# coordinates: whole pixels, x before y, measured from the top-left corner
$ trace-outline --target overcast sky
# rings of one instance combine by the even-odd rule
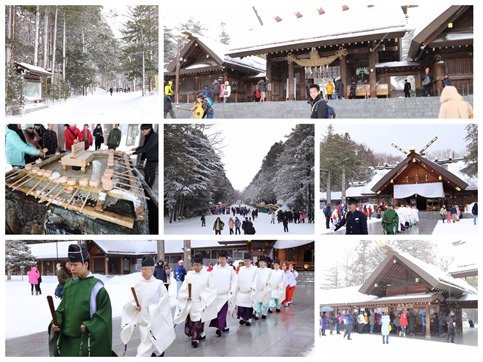
[[[285,140],[297,123],[281,121],[277,124],[267,121],[255,121],[245,120],[242,122],[233,120],[220,124],[214,125],[205,133],[210,134],[220,131],[223,135],[222,161],[225,166],[226,174],[235,189],[241,191],[250,184],[253,178],[260,169],[263,160],[273,144],[276,142]]]
[[[336,133],[344,133],[348,132],[351,138],[356,142],[365,144],[374,151],[378,153],[387,153],[399,156],[403,154],[390,145],[394,143],[406,150],[414,147],[418,153],[435,135],[439,139],[428,148],[429,153],[440,150],[453,149],[456,153],[461,152],[465,152],[466,146],[465,138],[467,133],[465,129],[466,125],[454,124],[425,124],[420,125],[416,124],[399,124],[398,123],[381,125],[377,124],[346,125],[332,124]],[[327,128],[323,127],[321,140],[327,132]]]
[[[220,22],[226,23],[226,29],[232,40],[231,45],[235,45],[246,36],[248,30],[262,31],[267,28],[261,28],[258,20],[252,7],[254,6],[265,25],[274,22],[273,17],[278,16],[286,19],[294,16],[295,11],[299,11],[303,14],[307,14],[322,6],[327,13],[332,9],[340,9],[342,5],[361,4],[361,1],[349,0],[335,0],[328,2],[322,2],[318,0],[266,0],[260,1],[248,0],[226,0],[217,4],[212,2],[208,7],[206,2],[194,0],[179,1],[169,2],[169,8],[165,11],[161,11],[162,22],[169,28],[174,28],[180,24],[185,22],[190,18],[194,18],[204,24],[208,29],[204,35],[217,40],[221,31]],[[428,14],[434,14],[442,8],[452,4],[446,0],[439,1],[420,1],[419,8],[410,9],[409,26],[416,27],[428,21]],[[376,0],[367,3],[374,4],[388,4],[384,1]],[[403,5],[407,5],[407,2],[399,2]]]
[[[103,13],[107,22],[111,28],[113,32],[115,37],[119,39],[121,38],[121,34],[120,30],[124,28],[124,24],[127,22],[128,18],[127,16],[128,12],[128,6],[114,6],[105,4],[107,5],[103,5]]]

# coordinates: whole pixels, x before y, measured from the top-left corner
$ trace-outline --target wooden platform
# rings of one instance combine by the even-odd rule
[[[90,151],[85,151],[82,153],[74,156],[71,153],[61,158],[62,168],[65,170],[69,169],[67,168],[73,166],[80,167],[82,172],[86,174],[86,168],[90,163],[94,157],[94,153]]]

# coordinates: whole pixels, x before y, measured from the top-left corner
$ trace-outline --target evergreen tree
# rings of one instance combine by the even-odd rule
[[[466,126],[467,134],[465,139],[467,142],[466,151],[467,155],[466,155],[465,159],[467,166],[463,171],[470,176],[477,177],[478,173],[478,125],[474,124],[470,124]]]
[[[221,28],[221,32],[219,36],[220,40],[220,43],[227,45],[231,45],[230,44],[231,39],[229,35],[225,30],[226,23],[222,22],[220,24]]]
[[[19,241],[5,240],[5,266],[8,276],[21,271],[21,267],[25,267],[27,269],[32,266],[36,264],[35,259],[25,241]]]
[[[173,34],[173,30],[164,26],[163,36],[164,38],[164,62],[165,64],[169,64],[176,57],[177,53],[177,47],[174,35]]]

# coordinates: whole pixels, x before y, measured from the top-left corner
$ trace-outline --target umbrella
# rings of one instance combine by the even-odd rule
[[[321,313],[324,312],[330,312],[334,310],[332,307],[328,306],[322,306],[324,307],[320,307],[320,311]]]

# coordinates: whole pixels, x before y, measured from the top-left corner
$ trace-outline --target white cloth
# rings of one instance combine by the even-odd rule
[[[416,194],[428,198],[444,198],[443,182],[436,182],[432,183],[406,184],[394,185],[394,199],[404,199],[412,196]]]
[[[215,265],[211,273],[212,275],[213,283],[217,291],[216,303],[217,305],[217,312],[219,312],[225,303],[228,302],[231,310],[233,309],[233,304],[236,293],[237,280],[237,276],[234,270],[230,265],[227,264],[223,267],[219,265]]]
[[[248,308],[253,307],[253,303],[254,293],[256,290],[256,283],[255,279],[258,267],[251,265],[250,267],[242,266],[239,271],[238,276],[238,281],[236,291],[236,302],[237,306],[246,307]]]
[[[217,292],[213,282],[212,273],[201,271],[198,273],[194,271],[189,271],[187,274],[178,294],[177,309],[175,316],[174,321],[177,324],[185,320],[189,314],[191,321],[195,322],[200,320],[203,322],[210,321],[217,317],[217,304],[216,302]],[[188,300],[188,285],[191,284],[191,300]]]
[[[296,270],[290,271],[287,269],[284,274],[285,285],[287,286],[291,286],[292,287],[297,285],[297,283],[296,278],[298,277],[298,273]]]
[[[271,286],[271,297],[278,300],[283,301],[285,298],[286,287],[284,277],[284,271],[280,269],[276,270],[277,269],[273,269],[270,274],[270,278],[269,282]]]
[[[168,293],[162,281],[152,277],[148,280],[143,279],[135,285],[135,289],[141,309],[140,313],[136,309],[136,304],[132,295],[129,302],[124,305],[122,316],[121,331],[121,339],[125,345],[128,343],[136,325],[139,327],[140,335],[140,344],[137,350],[137,357],[150,357],[152,353],[160,354],[164,352],[175,339],[175,334]]]
[[[268,304],[271,297],[272,288],[269,282],[270,278],[271,270],[270,268],[265,267],[263,268],[258,268],[255,279],[256,283],[256,291],[254,297],[254,303],[262,303],[263,305]]]

